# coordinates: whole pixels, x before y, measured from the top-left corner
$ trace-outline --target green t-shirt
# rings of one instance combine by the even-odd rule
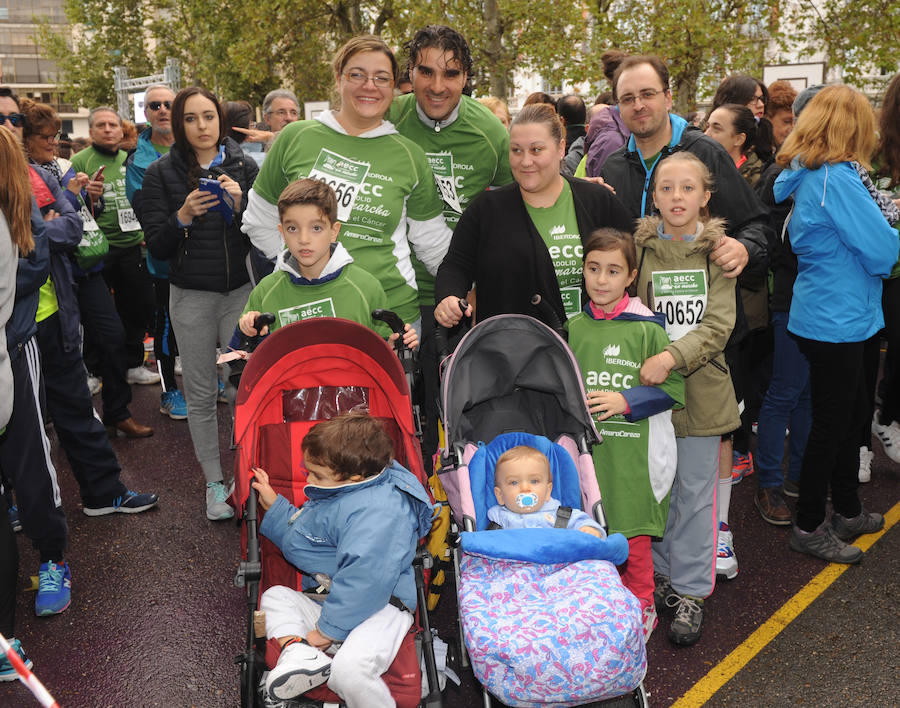
[[[509,163],[509,136],[507,131],[486,106],[467,96],[462,95],[456,120],[438,132],[423,123],[418,113],[414,93],[394,98],[386,118],[394,124],[398,132],[420,146],[428,157],[444,207],[443,212],[446,224],[454,230],[461,214],[472,200],[487,188],[503,186],[513,181]],[[420,305],[434,306],[434,278],[413,255],[413,259],[420,296]]]
[[[674,431],[668,413],[663,413],[630,423],[621,413],[596,424],[604,442],[593,447],[592,456],[611,532],[619,532],[630,538],[637,535],[663,536],[670,502],[667,494],[661,502],[657,502],[650,484],[650,466],[666,456],[661,454],[663,447],[673,448],[675,444]],[[640,367],[646,359],[662,351],[670,343],[664,329],[653,321],[628,319],[596,320],[583,312],[565,323],[569,334],[569,344],[578,362],[588,392],[601,391],[619,392],[641,385],[639,378]],[[684,382],[681,375],[673,371],[660,387],[680,406],[684,404]]]
[[[386,295],[376,279],[353,263],[348,263],[334,279],[316,285],[295,284],[286,272],[278,270],[262,279],[251,292],[244,311],[272,312],[277,318],[270,328],[271,332],[293,322],[320,317],[337,317],[354,321],[373,329],[385,338],[391,334],[390,329],[383,323],[374,321],[371,314],[373,310],[387,307]]]
[[[76,172],[83,172],[92,176],[101,165],[105,167],[103,196],[105,203],[104,211],[96,217],[97,225],[106,236],[111,247],[125,248],[141,243],[144,239],[141,227],[126,196],[126,173],[125,162],[128,154],[120,149],[115,156],[104,155],[92,147],[88,147],[72,156],[72,165]]]
[[[376,277],[386,293],[389,307],[408,323],[419,318],[416,282],[410,258],[411,249],[407,237],[407,218],[425,222],[440,215],[443,208],[423,149],[396,133],[366,138],[350,136],[336,131],[317,120],[292,122],[282,130],[273,144],[253,186],[254,192],[271,204],[276,204],[283,189],[292,181],[306,177],[322,179],[334,187],[338,200],[338,219],[342,224],[338,237],[359,267]]]
[[[578,226],[571,186],[565,179],[563,189],[555,203],[549,207],[534,207],[525,203],[526,208],[537,230],[547,247],[553,263],[567,317],[573,317],[581,311],[581,290],[583,263],[583,248]]]

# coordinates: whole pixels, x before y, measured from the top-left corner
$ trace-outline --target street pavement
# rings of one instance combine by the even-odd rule
[[[81,511],[77,486],[53,433],[51,439],[70,531],[67,559],[72,569],[72,606],[58,617],[38,618],[33,613],[34,591],[28,588],[38,568],[38,556],[22,533],[18,537],[21,560],[16,634],[33,660],[36,672],[63,708],[121,706],[238,706],[238,671],[233,661],[245,642],[245,595],[232,582],[240,557],[240,532],[235,522],[211,522],[206,519],[203,476],[193,454],[187,423],[159,415],[159,386],[134,386],[133,415],[156,429],[151,439],[113,441],[123,469],[122,477],[133,490],[157,492],[161,498],[158,508],[142,514],[88,518]],[[900,587],[900,523],[869,548],[861,565],[847,570],[718,690],[702,697],[692,694],[681,705],[741,706],[900,706]],[[752,503],[756,480],[751,476],[733,488],[731,520],[741,572],[735,580],[720,582],[708,601],[702,639],[694,648],[680,649],[668,644],[664,619],[648,643],[649,667],[645,683],[652,706],[671,706],[827,566],[823,563],[788,550],[789,527],[772,527],[761,520]],[[900,466],[889,462],[877,442],[872,484],[862,486],[861,495],[867,508],[884,513],[900,501]],[[463,671],[463,685],[446,689],[443,702],[447,708],[467,708],[481,705],[480,689],[471,674]],[[453,637],[456,611],[451,579],[432,620],[443,638]],[[0,683],[0,706],[37,706],[22,684]],[[220,433],[224,469],[231,471],[230,422],[226,405],[219,405]]]

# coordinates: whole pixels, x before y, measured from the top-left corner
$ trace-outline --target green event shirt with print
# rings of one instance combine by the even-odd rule
[[[385,338],[391,334],[390,330],[384,323],[373,320],[372,315],[373,310],[387,307],[386,295],[376,279],[353,263],[349,263],[343,268],[338,276],[323,283],[310,285],[293,283],[287,272],[278,270],[262,279],[251,292],[244,311],[272,312],[277,318],[270,328],[271,332],[293,322],[320,317],[337,317],[354,321],[369,327]]]
[[[317,120],[293,122],[285,127],[273,144],[253,186],[256,193],[271,204],[276,204],[283,189],[292,181],[311,176],[330,183],[337,193],[340,225],[339,240],[348,250],[359,267],[376,277],[386,293],[389,307],[406,322],[413,322],[419,317],[414,272],[408,259],[411,249],[407,239],[406,217],[419,221],[427,221],[441,214],[442,206],[423,150],[401,135],[392,134],[369,138],[361,138],[339,133]]]
[[[629,423],[623,415],[619,414],[597,423],[598,413],[594,418],[603,441],[592,448],[593,461],[611,532],[619,532],[630,538],[639,535],[662,536],[666,525],[669,497],[658,504],[651,489],[648,461],[649,448],[654,442],[650,418]],[[579,364],[587,392],[599,391],[620,392],[641,385],[639,377],[640,368],[646,359],[659,353],[670,343],[663,328],[654,322],[621,319],[595,320],[583,312],[565,323],[569,334],[569,344]],[[684,382],[681,375],[673,371],[660,386],[680,407],[684,405]]]
[[[567,318],[572,318],[581,311],[581,290],[583,263],[583,248],[578,226],[571,186],[565,179],[562,191],[554,204],[549,207],[533,207],[526,202],[525,206],[537,230],[548,249],[556,274]]]
[[[399,133],[413,141],[426,152],[444,205],[443,214],[448,227],[454,230],[462,212],[476,196],[490,187],[498,187],[511,183],[513,179],[509,163],[509,136],[504,126],[485,105],[467,96],[461,96],[457,118],[453,123],[437,131],[423,123],[416,108],[415,95],[411,93],[395,98],[386,117],[396,128]],[[434,278],[414,255],[412,259],[420,294],[419,303],[424,306],[434,306]]]
[[[76,172],[83,172],[92,177],[100,166],[104,166],[103,196],[105,204],[102,213],[96,216],[97,223],[112,247],[126,248],[141,243],[144,237],[131,205],[126,196],[126,173],[125,162],[128,154],[120,149],[115,156],[106,155],[89,146],[72,156],[72,165]]]

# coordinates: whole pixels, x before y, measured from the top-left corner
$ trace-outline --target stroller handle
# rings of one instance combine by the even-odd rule
[[[445,360],[450,355],[449,336],[449,330],[452,328],[446,328],[435,321],[435,340],[437,353],[439,361]],[[469,308],[469,304],[465,298],[459,298],[458,305],[463,316]]]

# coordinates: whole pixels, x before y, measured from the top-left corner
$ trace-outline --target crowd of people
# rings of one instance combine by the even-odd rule
[[[62,613],[70,604],[72,576],[66,557],[67,527],[44,423],[49,418],[80,487],[84,514],[139,513],[156,506],[158,495],[128,489],[108,436],[149,437],[154,429],[130,414],[131,385],[160,386],[160,413],[186,422],[205,485],[205,514],[211,522],[233,517],[231,476],[221,465],[216,403],[234,399],[227,364],[217,364],[217,352],[309,316],[338,316],[378,329],[370,312],[383,306],[399,314],[423,374],[426,457],[437,450],[438,357],[434,330],[465,327],[498,314],[529,314],[565,334],[585,377],[587,404],[604,441],[592,451],[610,528],[628,537],[630,554],[620,576],[641,603],[646,637],[665,613],[671,642],[688,647],[700,639],[705,601],[719,578],[738,575],[735,534],[728,517],[732,484],[755,472],[755,504],[765,522],[792,527],[790,549],[832,562],[856,563],[863,554],[851,540],[882,528],[885,519],[861,506],[857,486],[870,480],[873,434],[893,462],[900,462],[900,290],[896,283],[900,192],[900,74],[889,83],[877,119],[869,99],[848,85],[794,87],[739,74],[722,80],[707,116],[674,114],[667,66],[660,58],[608,51],[600,59],[610,86],[589,108],[578,95],[532,94],[513,117],[502,99],[470,97],[473,61],[465,38],[448,26],[427,26],[407,42],[405,74],[392,50],[377,36],[353,37],[332,62],[339,107],[302,121],[297,96],[282,88],[266,95],[258,124],[247,101],[223,101],[203,87],[150,86],[145,95],[146,128],[129,142],[116,109],[100,105],[89,112],[90,143],[71,155],[60,154],[60,117],[50,108],[0,87],[0,378],[8,395],[0,405],[0,472],[11,523],[0,523],[0,633],[13,638],[17,555],[13,530],[23,529],[40,554],[37,615]],[[314,662],[329,642],[314,618],[272,629],[294,661],[311,660],[299,638],[315,631]],[[285,666],[278,674],[278,699],[302,682]],[[516,489],[544,505],[546,495],[523,473]],[[883,377],[876,393],[881,337],[889,342]],[[326,467],[325,488],[355,479]],[[256,476],[265,507],[276,503],[263,475]],[[257,330],[256,317],[267,310],[277,316],[270,328]],[[149,334],[158,371],[144,365]],[[785,440],[790,442],[786,476],[781,473]],[[0,678],[12,677],[11,667],[0,663]]]

